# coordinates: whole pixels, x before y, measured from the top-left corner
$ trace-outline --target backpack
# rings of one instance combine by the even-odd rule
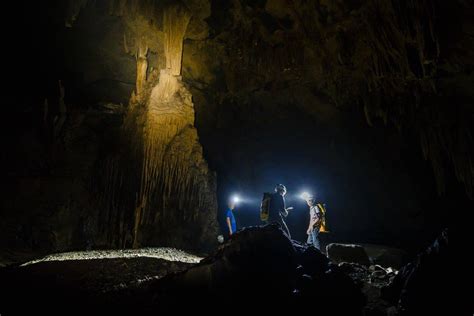
[[[328,233],[329,231],[327,227],[326,220],[326,211],[325,204],[321,203],[318,203],[317,206],[319,208],[321,216],[321,223],[319,231],[321,233]]]
[[[271,197],[271,193],[265,192],[263,195],[261,203],[260,212],[260,219],[263,221],[267,221],[269,217],[270,205]]]

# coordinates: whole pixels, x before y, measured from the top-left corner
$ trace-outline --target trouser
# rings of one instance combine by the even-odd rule
[[[291,237],[290,232],[286,223],[282,217],[280,216],[276,217],[278,218],[271,218],[268,220],[268,224],[276,223],[277,224],[280,226],[286,236],[290,239],[291,239]]]
[[[307,243],[312,245],[319,250],[320,250],[319,232],[319,228],[314,228],[316,229],[312,229],[310,234],[308,236]]]

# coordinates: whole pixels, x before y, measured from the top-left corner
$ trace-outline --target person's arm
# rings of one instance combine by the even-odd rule
[[[310,219],[308,228],[307,233],[309,234],[311,230],[312,230],[314,226],[320,222],[320,218],[316,212],[317,211],[311,210],[310,215]]]
[[[229,235],[232,235],[233,232],[232,231],[231,221],[229,217],[227,217],[226,220],[229,231]]]
[[[310,218],[309,223],[308,230],[312,229],[313,226],[315,222],[314,219],[313,212],[310,213]]]
[[[285,201],[283,196],[279,195],[280,199],[280,208],[279,206],[280,212],[284,217],[288,216],[288,212],[286,208]]]
[[[313,220],[314,221],[312,227],[316,226],[317,224],[318,226],[321,221],[321,213],[318,206],[316,204],[315,208]]]
[[[314,224],[314,220],[313,211],[310,211],[310,216],[309,225],[307,231],[308,236],[311,232]]]
[[[318,215],[313,225],[314,226],[315,225],[319,225],[321,221],[321,219],[319,215]]]
[[[311,233],[312,229],[312,222],[310,218],[310,222],[309,225],[307,229],[307,234],[309,235]]]

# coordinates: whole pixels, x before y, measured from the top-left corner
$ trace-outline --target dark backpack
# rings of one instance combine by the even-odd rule
[[[261,203],[260,212],[260,219],[263,221],[267,221],[269,217],[270,208],[271,194],[272,193],[265,192],[263,195]]]

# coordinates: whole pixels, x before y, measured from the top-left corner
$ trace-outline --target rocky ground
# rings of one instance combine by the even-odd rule
[[[143,257],[161,259],[168,261],[175,261],[187,263],[199,263],[203,258],[196,256],[174,248],[163,247],[161,248],[124,249],[122,250],[102,250],[86,251],[68,252],[49,255],[41,258],[24,263],[22,266],[25,266],[42,262],[53,261],[64,261],[87,260],[107,259],[128,258],[138,258]]]
[[[346,315],[414,315],[424,311],[446,311],[446,301],[432,300],[449,279],[445,274],[437,272],[435,279],[433,274],[444,262],[448,244],[448,235],[446,230],[429,249],[399,271],[379,265],[332,261],[315,249],[286,238],[279,229],[273,226],[247,228],[235,235],[211,255],[203,259],[175,249],[165,248],[153,248],[137,250],[81,252],[54,255],[18,266],[10,266],[0,270],[2,298],[1,312],[7,314],[24,314],[31,310],[53,314],[97,314],[101,313],[150,314],[165,312],[221,313],[225,305],[234,311],[275,312],[288,308],[294,311],[313,309],[323,314]]]

